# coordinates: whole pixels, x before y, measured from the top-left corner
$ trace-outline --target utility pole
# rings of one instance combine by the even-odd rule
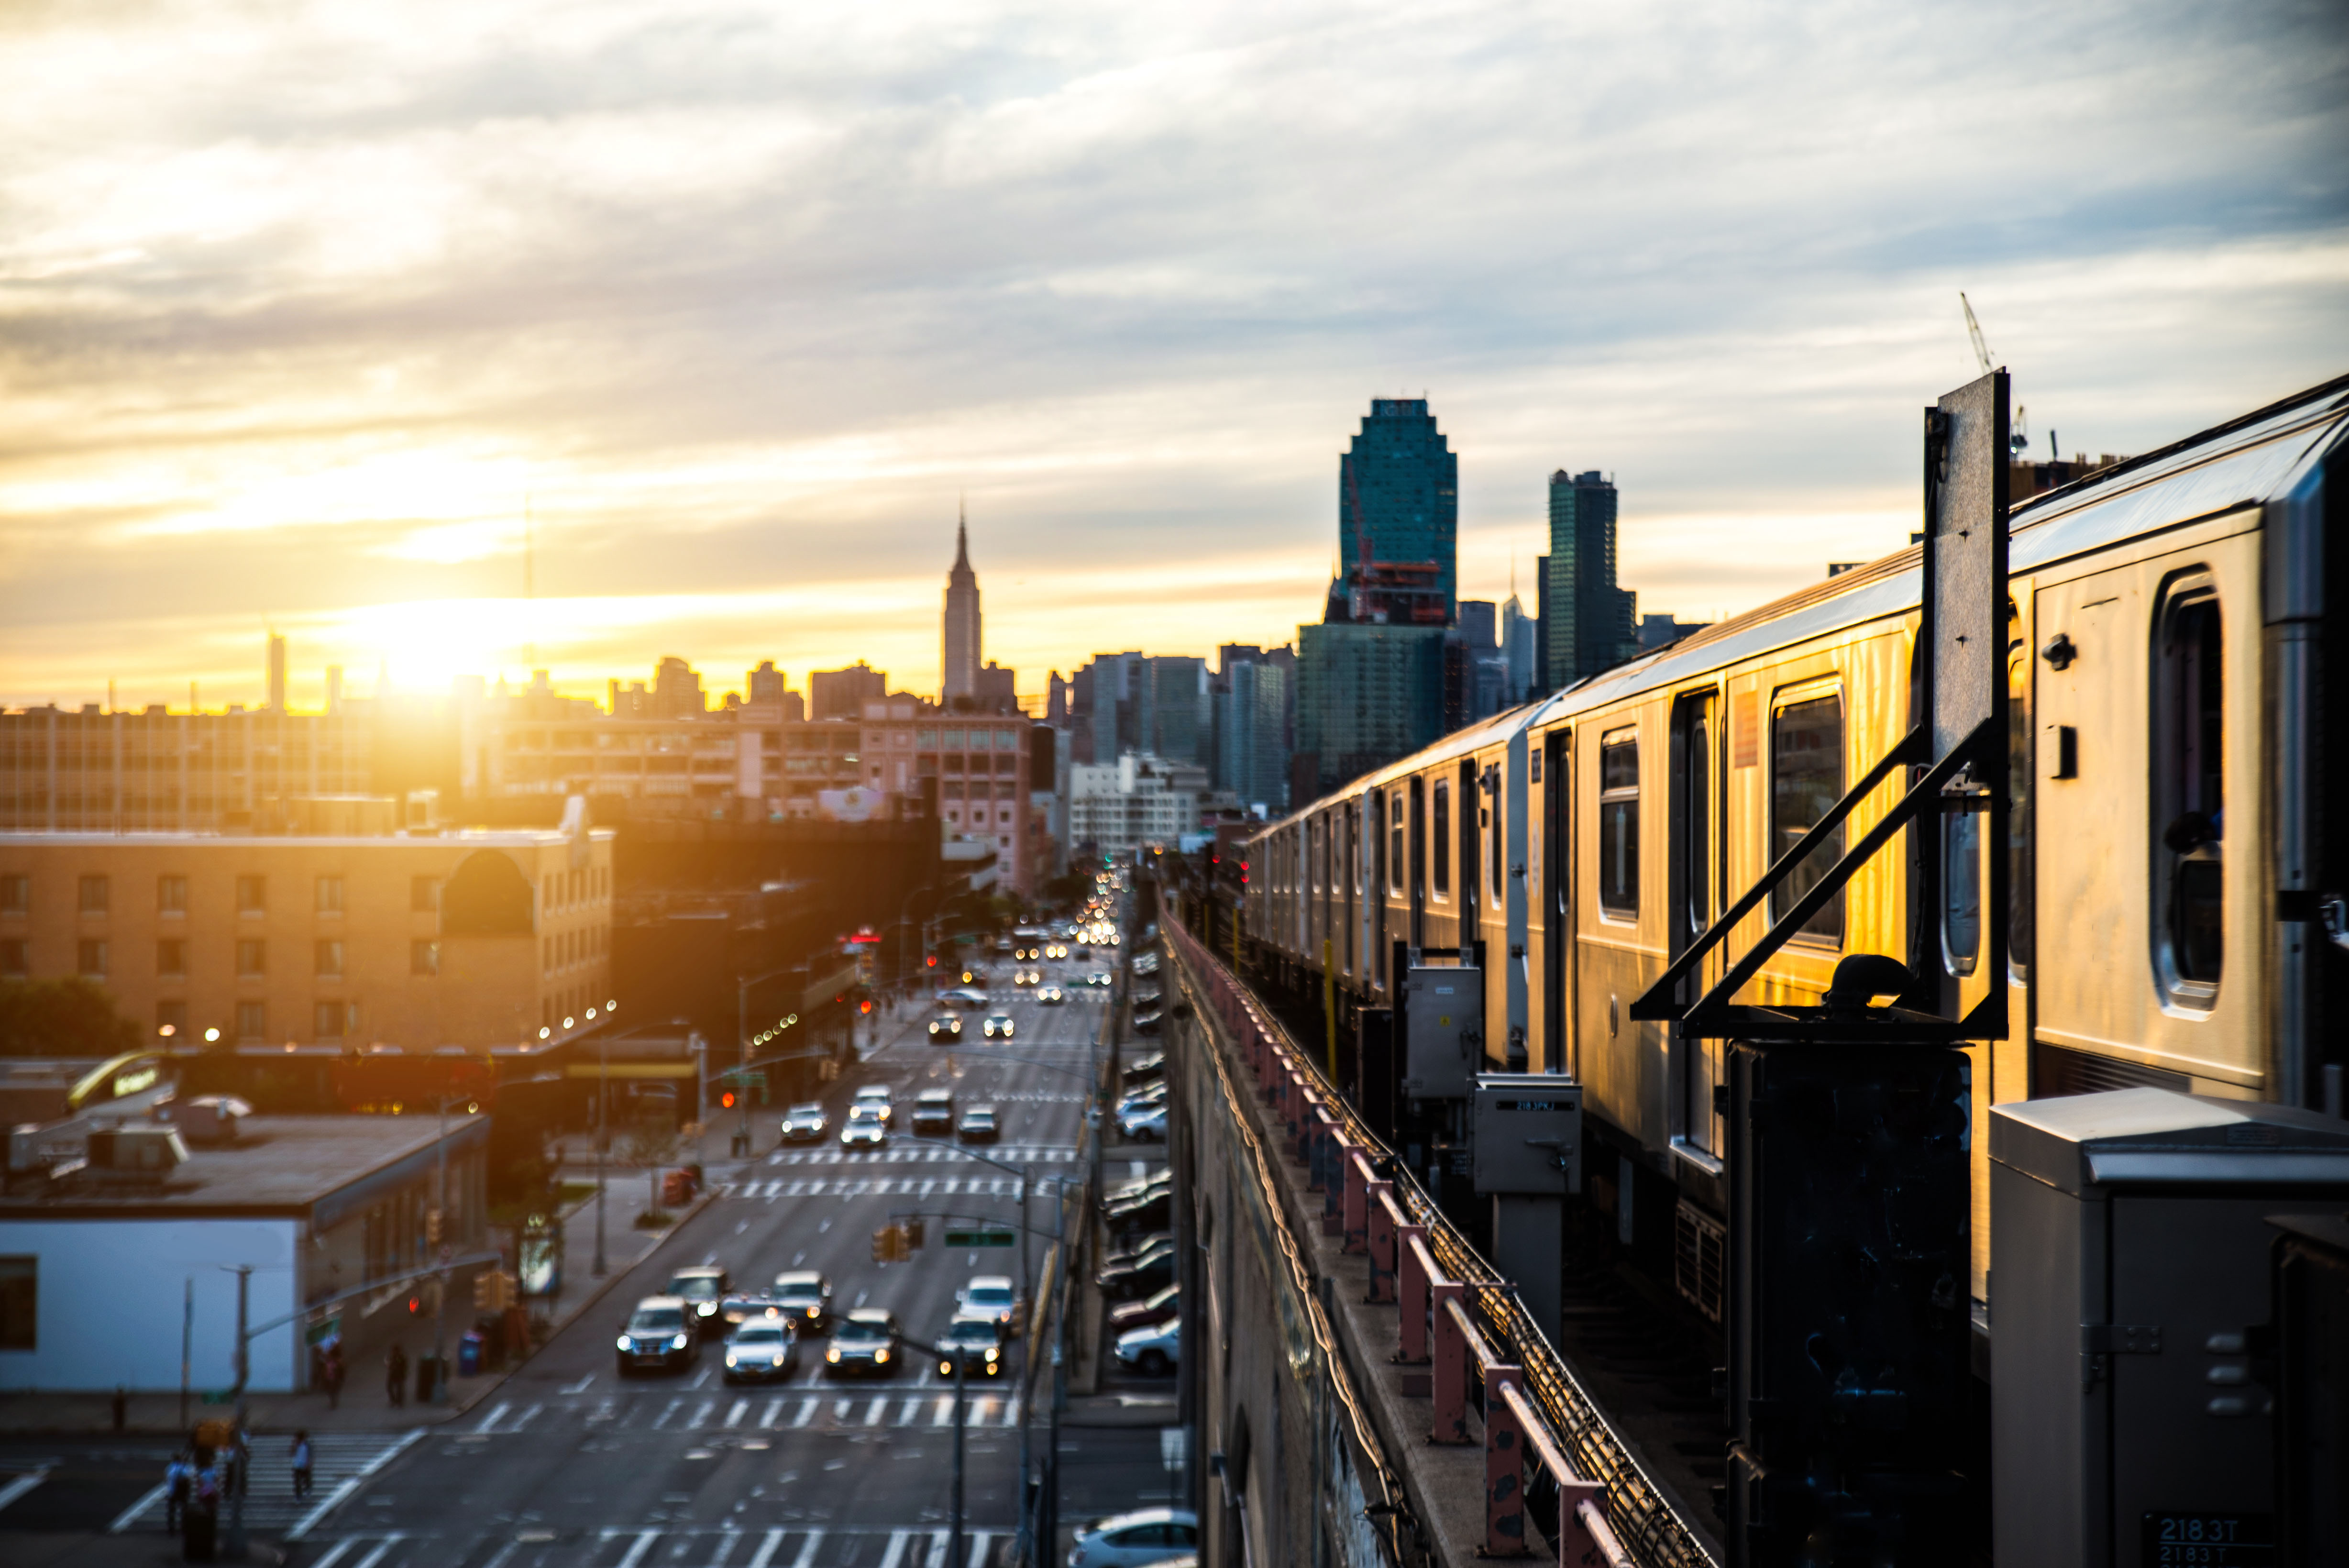
[[[249,1287],[252,1265],[234,1265],[237,1281],[236,1334],[234,1352],[235,1434],[233,1442],[244,1445],[248,1412],[246,1396],[250,1370],[248,1326]],[[249,1463],[249,1453],[235,1452],[231,1465],[231,1518],[226,1551],[231,1561],[242,1561],[248,1551],[244,1525],[245,1466]]]
[[[605,1147],[608,1140],[608,1039],[599,1035],[598,1044],[599,1065],[597,1111],[595,1136],[596,1157],[595,1241],[592,1274],[598,1279],[608,1273],[605,1246]]]

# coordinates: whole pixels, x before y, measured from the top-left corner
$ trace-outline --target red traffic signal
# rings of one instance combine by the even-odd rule
[[[721,1106],[725,1108],[732,1108],[737,1101],[734,1094],[731,1090],[721,1093]]]

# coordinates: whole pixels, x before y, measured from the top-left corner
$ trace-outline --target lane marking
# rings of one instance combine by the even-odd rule
[[[533,1404],[505,1430],[509,1433],[519,1432],[528,1426],[532,1420],[543,1412],[545,1407],[543,1401]]]
[[[714,1369],[705,1366],[698,1374],[688,1386],[696,1392],[705,1386]]]
[[[583,1394],[595,1381],[595,1375],[591,1373],[582,1377],[577,1383],[560,1388],[557,1392],[565,1397],[575,1397]]]
[[[616,1568],[636,1568],[661,1533],[657,1529],[638,1531],[634,1542]]]
[[[411,1429],[365,1464],[354,1474],[337,1485],[290,1530],[285,1538],[288,1542],[301,1540],[338,1505],[361,1488],[365,1482],[425,1437],[428,1429],[419,1428]]]
[[[49,1466],[41,1466],[0,1488],[0,1510],[4,1510],[18,1499],[40,1484],[49,1472]]]
[[[356,1564],[354,1568],[378,1568],[383,1558],[406,1536],[404,1532],[394,1531],[389,1532],[363,1558]]]
[[[157,1503],[165,1500],[169,1491],[169,1482],[159,1484],[134,1502],[109,1526],[108,1533],[120,1533],[129,1529],[139,1517]]]
[[[476,1435],[486,1434],[493,1431],[499,1422],[512,1407],[511,1402],[499,1402],[472,1429]]]

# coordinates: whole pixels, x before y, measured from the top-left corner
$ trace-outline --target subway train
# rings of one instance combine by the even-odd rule
[[[1989,1104],[2137,1085],[2337,1108],[2349,1042],[2349,799],[2329,752],[2349,747],[2349,376],[2012,506],[2007,635],[2010,815],[2005,846],[1984,845],[1980,815],[1908,826],[1770,960],[1738,1000],[1761,1004],[1816,1003],[1845,954],[1938,952],[1948,992],[1961,1002],[2008,987],[2006,1037],[1971,1047],[1975,1323],[1986,1334]],[[1640,1265],[1717,1324],[1723,1309],[1725,1044],[1629,1016],[1635,998],[1908,733],[1920,652],[1920,556],[1912,545],[1447,737],[1271,823],[1251,838],[1243,929],[1257,967],[1309,1006],[1334,994],[1341,1020],[1389,1005],[1395,943],[1433,950],[1483,943],[1484,1054],[1491,1070],[1568,1073],[1584,1086],[1584,1195]],[[1703,964],[1707,986],[1897,801],[1906,782],[1898,769]],[[2009,950],[1987,953],[1982,901],[1992,854],[2007,856]],[[1431,1147],[1413,1145],[1432,1185],[1444,1178]]]

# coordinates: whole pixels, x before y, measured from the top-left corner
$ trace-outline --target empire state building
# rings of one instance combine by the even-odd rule
[[[943,639],[943,700],[950,705],[956,698],[976,699],[980,661],[981,636],[980,596],[975,574],[968,556],[967,519],[958,518],[957,552],[944,595]]]

